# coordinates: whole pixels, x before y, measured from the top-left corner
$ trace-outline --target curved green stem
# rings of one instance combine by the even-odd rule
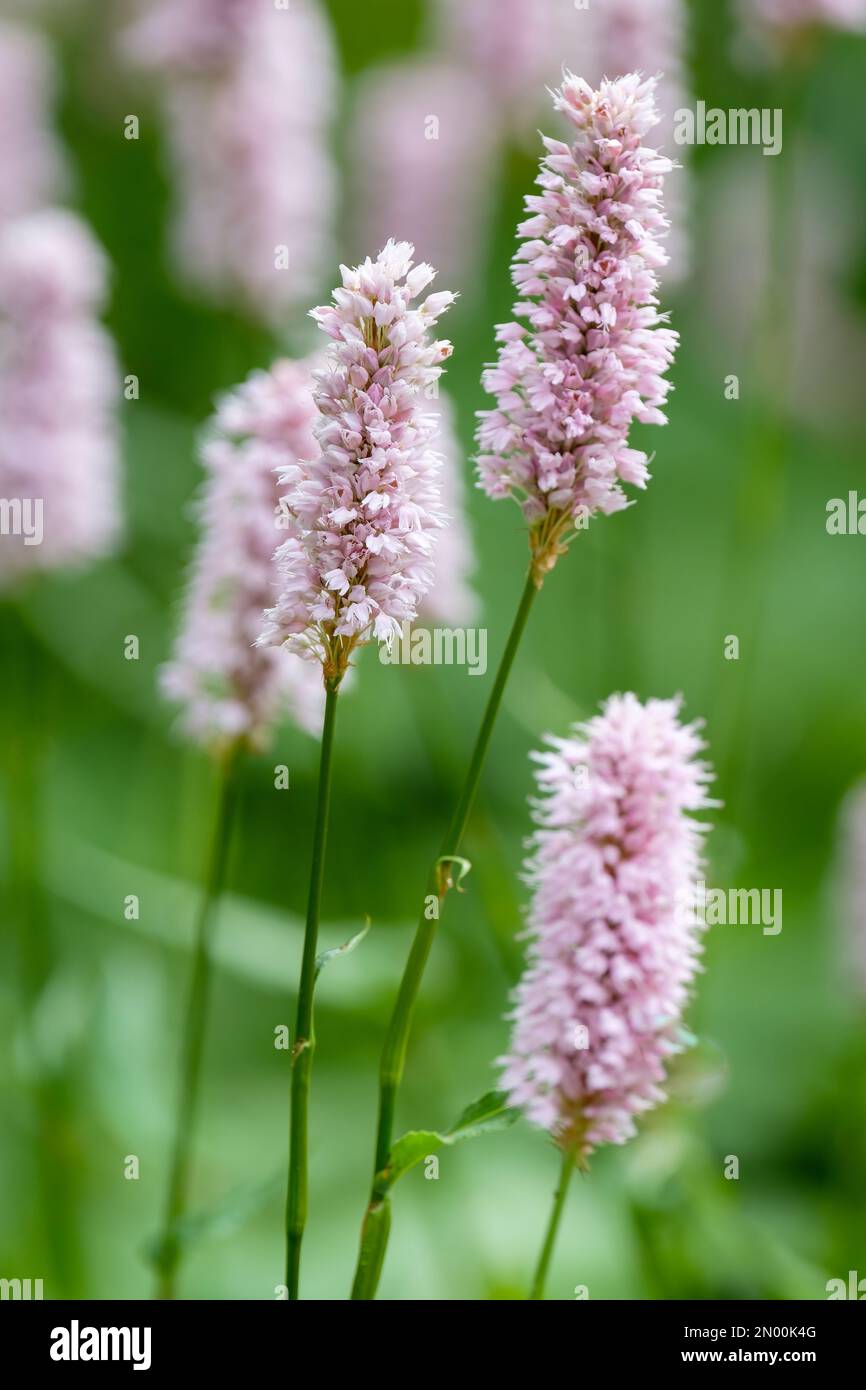
[[[222,891],[237,799],[239,750],[235,745],[222,764],[213,834],[196,930],[193,965],[189,988],[183,1040],[181,1081],[164,1221],[157,1257],[158,1280],[157,1297],[172,1300],[176,1295],[176,1279],[182,1251],[177,1228],[185,1210],[200,1088],[201,1068],[212,973],[211,949],[218,902]]]
[[[436,932],[438,917],[427,915],[426,905],[421,913],[385,1039],[380,1065],[379,1106],[373,1180],[365,1226],[369,1232],[371,1214],[379,1211],[376,1176],[387,1164],[392,1141],[397,1094],[402,1077],[413,1015],[424,972]],[[472,808],[505,688],[539,585],[531,566],[520,602],[490,694],[457,805],[437,858],[431,870],[427,895],[439,899],[440,910],[453,879],[449,862],[457,856]],[[364,1258],[364,1239],[352,1290],[352,1299],[372,1299],[375,1294],[389,1232],[389,1223],[376,1223],[381,1233],[381,1247],[375,1260]]]
[[[286,1282],[290,1301],[299,1299],[300,1257],[308,1207],[308,1110],[314,1048],[313,1011],[318,934],[329,812],[332,757],[339,683],[326,685],[326,700],[321,750],[312,863],[292,1058],[289,1167],[286,1213],[287,1253]]]
[[[566,1196],[575,1164],[575,1155],[572,1147],[567,1147],[563,1152],[559,1183],[556,1191],[549,1221],[529,1296],[530,1300],[543,1300],[546,1279],[560,1223]]]

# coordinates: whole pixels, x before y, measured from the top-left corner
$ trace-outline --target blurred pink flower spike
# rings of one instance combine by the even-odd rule
[[[54,70],[49,49],[39,35],[15,24],[0,21],[0,222],[32,212],[53,201],[61,190],[65,172],[63,157],[49,122],[54,86]]]
[[[255,646],[263,609],[271,602],[276,578],[274,555],[282,534],[277,475],[319,452],[313,433],[312,364],[281,360],[268,371],[255,371],[242,386],[223,398],[202,443],[201,456],[206,476],[198,508],[200,531],[173,660],[162,670],[163,693],[183,706],[182,727],[190,737],[215,751],[241,740],[253,747],[263,747],[277,720],[286,713],[308,734],[320,734],[325,696],[319,671],[287,651]]]
[[[264,320],[279,321],[292,306],[308,303],[329,260],[337,178],[328,146],[328,124],[335,107],[335,59],[327,20],[315,0],[294,0],[286,9],[264,0],[159,0],[124,35],[123,48],[129,60],[153,72],[159,81],[175,182],[176,223],[174,237],[177,260],[188,280],[217,301],[236,301]]]
[[[0,553],[0,588],[30,573],[89,563],[110,552],[120,535],[119,464],[116,411],[122,394],[112,341],[98,319],[106,295],[107,265],[102,251],[86,224],[72,212],[50,209],[9,221],[0,231],[0,493],[6,509]]]

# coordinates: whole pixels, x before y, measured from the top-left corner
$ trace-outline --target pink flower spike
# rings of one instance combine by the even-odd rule
[[[184,276],[215,301],[238,303],[263,320],[279,322],[290,307],[308,303],[328,262],[336,193],[336,174],[328,143],[328,125],[333,113],[336,82],[333,46],[327,19],[317,0],[291,0],[290,6],[276,6],[272,0],[151,0],[123,36],[122,47],[128,60],[157,78],[170,157],[175,175],[174,255]]]
[[[64,180],[64,160],[48,121],[54,84],[54,70],[48,48],[39,35],[15,24],[2,22],[0,26],[0,223],[35,211],[53,200]]]
[[[111,552],[121,530],[117,417],[122,389],[113,345],[98,317],[106,297],[107,265],[102,251],[86,224],[71,212],[50,209],[12,220],[0,228],[0,496],[21,523],[0,539],[0,589],[28,574],[91,562]]]
[[[429,58],[377,66],[365,73],[358,83],[351,137],[353,233],[360,248],[382,244],[388,236],[411,241],[421,255],[433,262],[447,280],[463,289],[478,283],[480,250],[484,247],[487,212],[492,202],[490,184],[496,170],[497,112],[484,86],[460,64]]]
[[[679,722],[679,700],[650,700],[643,706],[633,694],[611,696],[599,714],[563,739],[548,738],[549,750],[537,755],[539,792],[527,876],[531,889],[529,965],[517,990],[510,1053],[503,1060],[503,1083],[513,1103],[582,1159],[601,1143],[624,1143],[635,1132],[635,1117],[664,1099],[665,1061],[684,1046],[680,1021],[698,965],[702,925],[697,905],[705,826],[693,814],[713,804],[706,795],[711,772],[698,755],[704,746],[695,726]]]
[[[547,85],[561,74],[564,54],[583,51],[571,44],[573,20],[571,0],[559,3],[548,0],[434,0],[433,8],[443,48],[471,72],[476,87],[487,90],[488,99],[494,103],[498,123],[519,135],[534,131],[539,108]]]
[[[434,537],[445,522],[441,506],[441,459],[435,451],[438,418],[425,405],[452,350],[449,342],[430,338],[429,330],[455,297],[448,293],[413,302],[434,276],[429,266],[413,267],[413,246],[389,241],[377,258],[352,269],[341,266],[343,286],[335,291],[333,304],[312,310],[312,316],[331,341],[322,368],[315,373],[314,399],[318,414],[314,427],[319,452],[282,476],[288,536],[276,555],[278,575],[276,604],[266,612],[261,644],[287,646],[322,663],[327,683],[340,683],[356,645],[398,633],[403,623],[415,620],[419,604],[434,582]]]
[[[313,434],[312,364],[282,360],[266,372],[254,372],[243,385],[222,400],[202,444],[201,455],[206,475],[198,510],[201,528],[174,657],[162,672],[163,692],[183,706],[182,727],[189,737],[213,749],[241,738],[260,748],[284,711],[309,734],[319,735],[325,693],[319,669],[288,652],[255,647],[263,607],[270,599],[275,578],[273,557],[282,521],[276,472],[294,469],[297,459],[311,456],[317,448]]]
[[[534,572],[539,585],[575,531],[597,513],[610,514],[629,504],[620,482],[646,485],[649,457],[627,445],[631,422],[661,423],[670,384],[665,377],[679,340],[658,310],[656,269],[667,261],[661,242],[668,225],[659,205],[664,176],[673,165],[644,142],[658,120],[653,98],[656,82],[631,74],[593,89],[581,79],[567,73],[554,102],[576,131],[571,147],[550,143],[537,181],[542,193],[526,198],[527,220],[517,229],[524,242],[515,255],[512,276],[520,297],[514,313],[529,326],[518,335],[512,325],[499,328],[499,360],[484,373],[485,388],[498,399],[496,408],[479,413],[479,484],[493,499],[509,495],[519,500],[529,523]]]

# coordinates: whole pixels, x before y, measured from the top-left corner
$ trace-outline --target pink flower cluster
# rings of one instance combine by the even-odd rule
[[[352,139],[354,235],[358,246],[383,245],[388,236],[413,243],[419,255],[436,266],[441,274],[461,288],[472,281],[484,236],[491,172],[497,167],[495,113],[483,84],[459,65],[438,60],[421,60],[374,68],[358,84]]]
[[[484,375],[485,388],[497,398],[497,408],[479,413],[480,485],[492,497],[516,496],[533,528],[541,572],[554,562],[562,536],[570,525],[598,512],[609,514],[629,505],[620,483],[644,488],[648,478],[648,455],[627,443],[632,422],[666,424],[663,409],[670,387],[664,375],[672,360],[678,339],[657,307],[657,269],[667,261],[660,239],[668,226],[661,207],[663,178],[673,164],[643,142],[659,119],[653,102],[655,83],[632,74],[595,89],[568,73],[554,103],[574,127],[573,143],[545,138],[546,155],[537,181],[542,193],[526,198],[528,217],[518,228],[523,241],[515,257],[513,280],[521,296],[514,313],[528,325],[513,322],[498,328],[499,359]]]
[[[47,122],[47,114],[51,101],[54,75],[49,53],[42,40],[34,33],[10,23],[0,23],[0,222],[34,211],[52,198],[62,178],[63,160],[52,131]]]
[[[536,116],[547,85],[559,75],[574,14],[570,4],[553,5],[548,0],[438,0],[435,9],[445,51],[466,66],[476,85],[484,85],[497,108],[499,119],[520,132]]]
[[[505,139],[535,131],[548,84],[559,79],[571,21],[570,6],[542,0],[434,0],[430,53],[373,67],[356,83],[351,156],[354,235],[361,246],[381,245],[388,236],[408,241],[460,291],[477,292],[480,286],[479,259],[483,254],[488,214],[495,201]]]
[[[120,399],[120,383],[112,344],[97,318],[105,295],[107,273],[103,254],[85,224],[71,212],[50,210],[11,220],[0,232],[0,497],[22,509],[26,526],[3,535],[0,550],[0,586],[27,572],[61,567],[100,557],[112,547],[119,535],[118,452],[115,411]]]
[[[535,806],[536,830],[527,867],[533,894],[529,923],[531,942],[527,970],[517,990],[510,1054],[503,1059],[503,1081],[513,1104],[523,1107],[529,1119],[584,1156],[602,1142],[623,1143],[633,1134],[635,1117],[664,1099],[665,1060],[682,1048],[681,1020],[701,949],[695,908],[704,826],[692,814],[710,805],[706,792],[710,770],[697,756],[703,745],[694,726],[679,723],[679,700],[650,700],[643,706],[633,694],[612,696],[599,714],[564,739],[549,739],[550,750],[538,755],[540,797]]]
[[[264,8],[258,0],[155,0],[150,0],[124,38],[127,50],[141,65],[157,69],[184,72],[217,70],[231,61],[233,49],[242,43],[256,11]]]
[[[127,33],[125,49],[135,62],[161,75],[168,136],[176,175],[177,221],[175,239],[178,262],[190,281],[217,299],[236,299],[263,319],[278,319],[289,306],[309,301],[328,257],[335,193],[335,173],[327,142],[327,125],[334,106],[334,61],[328,25],[315,0],[294,0],[285,10],[262,0],[162,0]]]
[[[386,640],[417,615],[418,605],[433,583],[434,533],[442,526],[440,460],[434,449],[437,421],[423,401],[434,389],[452,345],[432,339],[429,332],[455,298],[449,291],[430,295],[419,304],[414,303],[435,277],[428,264],[413,266],[411,245],[389,241],[376,260],[368,259],[356,269],[342,268],[342,287],[335,290],[332,305],[312,310],[312,316],[332,341],[324,367],[315,374],[316,436],[321,454],[284,471],[282,479],[289,535],[277,554],[279,576],[277,604],[268,612],[262,643],[283,644],[322,661],[327,681],[341,679],[352,648],[374,636]]]
[[[311,364],[282,360],[267,372],[259,371],[222,400],[200,451],[207,478],[199,505],[200,534],[174,657],[161,675],[164,693],[184,706],[182,724],[189,736],[213,748],[240,738],[260,747],[280,715],[288,712],[307,733],[319,734],[325,693],[320,673],[288,651],[255,647],[264,607],[270,602],[275,578],[273,555],[279,540],[281,519],[277,473],[316,453]]]

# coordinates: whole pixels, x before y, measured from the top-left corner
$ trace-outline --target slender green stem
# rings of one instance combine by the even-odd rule
[[[386,1166],[392,1142],[396,1099],[403,1072],[409,1035],[418,994],[438,923],[437,915],[428,915],[427,902],[430,896],[438,897],[441,907],[452,881],[447,862],[457,856],[472,808],[505,688],[538,587],[531,567],[486,707],[456,809],[431,872],[427,897],[421,913],[385,1039],[380,1065],[379,1106],[373,1180],[368,1215],[382,1204],[377,1192],[376,1175]],[[388,1223],[377,1224],[383,1244],[376,1260],[364,1260],[363,1244],[352,1292],[352,1299],[374,1298],[388,1236]]]
[[[543,1300],[545,1284],[549,1266],[558,1232],[567,1192],[575,1166],[575,1150],[569,1146],[563,1150],[559,1182],[556,1191],[549,1221],[529,1296],[530,1300]]]
[[[302,962],[298,995],[295,1034],[292,1052],[289,1173],[286,1210],[287,1262],[286,1282],[290,1301],[299,1299],[300,1257],[308,1207],[308,1110],[314,1047],[313,1010],[319,921],[323,882],[330,799],[332,757],[339,683],[326,685],[326,700],[321,749],[313,851]]]
[[[157,1257],[158,1280],[157,1297],[172,1300],[176,1295],[177,1274],[183,1250],[176,1229],[185,1211],[200,1089],[201,1068],[212,973],[212,942],[216,919],[216,910],[223,886],[238,791],[238,751],[235,747],[226,757],[221,767],[213,832],[196,929],[193,964],[189,987],[182,1048],[181,1078],[163,1230]]]

